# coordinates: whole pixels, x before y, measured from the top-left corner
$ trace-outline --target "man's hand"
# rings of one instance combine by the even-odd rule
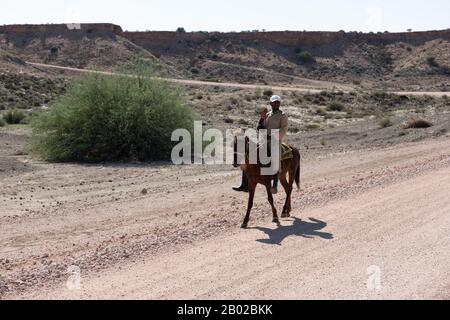
[[[268,110],[266,109],[264,109],[260,114],[261,119],[265,119],[263,120],[267,119],[268,115]]]

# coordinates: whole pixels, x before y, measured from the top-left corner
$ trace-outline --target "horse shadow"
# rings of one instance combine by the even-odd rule
[[[297,218],[293,218],[293,224],[288,226],[284,226],[280,225],[277,228],[273,229],[262,227],[257,227],[251,228],[262,231],[270,238],[266,239],[259,239],[255,241],[267,244],[280,245],[284,239],[290,236],[298,236],[310,239],[313,238],[318,237],[329,240],[334,238],[331,233],[320,231],[326,227],[328,223],[313,218],[309,218],[310,222],[303,221]]]

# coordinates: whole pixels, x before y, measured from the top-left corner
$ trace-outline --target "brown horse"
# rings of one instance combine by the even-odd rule
[[[238,143],[236,133],[233,140],[234,148],[234,156],[233,167],[240,167],[244,171],[248,178],[249,197],[248,202],[247,212],[241,227],[243,228],[247,228],[253,203],[256,186],[260,184],[264,185],[267,192],[268,200],[271,206],[273,215],[273,222],[279,224],[279,221],[276,208],[275,209],[273,198],[271,191],[271,182],[274,176],[270,175],[262,175],[261,172],[262,164],[249,164],[249,138],[245,137],[245,164],[239,164],[237,158],[238,158],[237,143]],[[294,181],[296,182],[297,188],[299,188],[300,180],[300,154],[299,150],[291,146],[293,153],[293,158],[282,160],[278,175],[281,183],[287,195],[281,217],[283,218],[290,217],[291,207],[291,196]]]

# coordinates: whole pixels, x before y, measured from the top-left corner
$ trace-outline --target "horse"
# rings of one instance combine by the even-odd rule
[[[247,228],[253,203],[256,186],[260,184],[264,185],[266,189],[269,202],[271,206],[273,215],[273,222],[279,224],[279,220],[271,191],[271,182],[273,178],[273,175],[262,175],[261,172],[262,165],[258,162],[257,164],[249,164],[249,137],[245,136],[245,160],[243,164],[238,164],[238,153],[237,146],[238,142],[237,135],[235,131],[233,139],[234,154],[233,165],[235,168],[240,167],[246,173],[248,180],[248,186],[249,194],[247,210],[244,220],[240,228]],[[291,196],[294,180],[298,189],[300,188],[300,162],[301,158],[299,150],[290,145],[288,146],[292,149],[293,157],[288,159],[282,160],[280,164],[280,169],[278,173],[279,180],[286,193],[286,198],[282,213],[281,218],[285,218],[290,217],[291,207]]]

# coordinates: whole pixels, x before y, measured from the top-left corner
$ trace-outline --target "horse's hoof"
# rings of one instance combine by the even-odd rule
[[[247,223],[243,223],[241,226],[242,229],[247,229],[247,225],[248,227]]]
[[[289,218],[291,215],[287,212],[285,213],[284,213],[280,216],[283,218]]]
[[[279,219],[277,218],[275,218],[271,221],[274,223],[280,224],[279,223]]]

